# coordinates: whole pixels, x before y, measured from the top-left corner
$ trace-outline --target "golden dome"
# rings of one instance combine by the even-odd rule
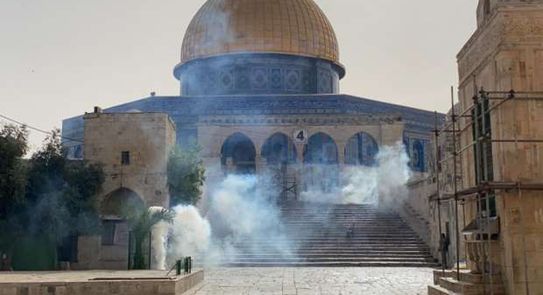
[[[331,61],[339,65],[339,54],[337,38],[329,21],[318,5],[311,0],[208,0],[197,13],[190,24],[184,37],[181,56],[181,64],[196,59],[232,53],[277,53],[313,57]]]

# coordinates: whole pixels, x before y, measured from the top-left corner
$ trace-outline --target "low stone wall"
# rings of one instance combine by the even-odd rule
[[[0,295],[18,295],[22,294],[43,295],[100,295],[107,294],[130,295],[171,295],[182,294],[200,283],[204,280],[204,272],[199,270],[187,275],[166,277],[165,272],[147,271],[130,271],[116,272],[100,271],[25,273],[5,273],[0,276]]]

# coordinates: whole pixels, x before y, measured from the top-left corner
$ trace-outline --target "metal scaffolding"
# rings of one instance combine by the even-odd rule
[[[492,156],[494,143],[510,143],[516,145],[526,143],[539,144],[543,143],[543,139],[515,138],[493,138],[492,132],[491,113],[507,103],[523,101],[543,100],[543,92],[487,91],[480,89],[473,98],[473,104],[460,113],[456,114],[453,89],[451,87],[451,120],[438,130],[438,120],[436,112],[435,132],[436,150],[435,161],[437,194],[435,199],[438,210],[439,234],[441,238],[442,230],[441,202],[446,201],[454,201],[456,233],[456,278],[460,281],[460,233],[458,208],[460,199],[463,205],[467,202],[477,202],[477,213],[476,220],[485,229],[484,233],[479,233],[485,253],[483,259],[483,282],[486,295],[486,284],[490,285],[490,294],[493,294],[493,273],[491,240],[494,234],[491,229],[492,218],[491,201],[496,191],[516,191],[520,201],[522,197],[522,191],[543,191],[543,183],[530,183],[497,181],[493,179],[493,169]],[[458,173],[457,169],[460,156],[470,150],[474,150],[476,180],[474,186],[458,190]],[[453,169],[453,193],[446,194],[441,192],[440,180],[441,164],[452,160]],[[453,147],[452,156],[441,159],[439,139],[444,134],[452,134],[452,143]],[[466,146],[458,146],[458,138],[469,131],[473,134],[465,136]],[[527,257],[524,253],[524,266],[527,267]],[[525,278],[527,295],[529,293],[527,279]],[[459,126],[459,119],[464,119],[463,126]],[[523,239],[525,240],[524,232],[522,232]],[[522,231],[525,224],[521,224]],[[525,268],[525,277],[528,273]]]

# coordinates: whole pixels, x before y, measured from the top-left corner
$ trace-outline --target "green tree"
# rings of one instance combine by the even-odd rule
[[[177,147],[172,150],[169,158],[167,170],[169,191],[171,198],[170,202],[172,207],[181,204],[196,204],[200,199],[202,191],[201,189],[205,180],[205,169],[202,161],[199,156],[199,148],[193,147],[186,149],[182,149]]]
[[[27,199],[30,204],[27,210],[35,224],[34,229],[40,232],[46,232],[57,238],[61,238],[71,234],[96,232],[99,225],[98,210],[95,197],[100,191],[105,178],[101,166],[81,161],[70,161],[65,158],[59,130],[54,130],[46,140],[44,146],[32,156],[29,166],[27,193]]]
[[[26,173],[26,167],[24,157],[28,150],[27,138],[29,133],[25,127],[18,127],[14,125],[4,125],[0,131],[0,234],[0,252],[6,251],[9,253],[17,236],[23,229],[13,215],[14,210],[25,202]]]
[[[14,207],[24,202],[26,179],[25,163],[22,157],[28,152],[28,143],[27,145],[28,132],[25,127],[19,127],[12,125],[5,125],[0,132],[0,220],[6,220],[7,216]]]
[[[170,223],[173,222],[174,214],[172,210],[163,209],[158,211],[154,211],[145,208],[138,210],[129,210],[123,213],[123,217],[127,222],[134,238],[134,258],[133,269],[146,269],[145,259],[143,251],[143,247],[146,237],[148,237],[151,231],[153,226],[161,222],[166,222]]]

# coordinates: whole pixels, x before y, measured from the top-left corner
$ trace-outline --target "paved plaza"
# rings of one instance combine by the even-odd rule
[[[252,295],[259,294],[341,294],[388,295],[397,294],[406,295],[427,294],[427,286],[432,283],[432,269],[428,268],[219,268],[215,269],[206,269],[204,283],[189,291],[189,295],[218,294],[248,294]]]

